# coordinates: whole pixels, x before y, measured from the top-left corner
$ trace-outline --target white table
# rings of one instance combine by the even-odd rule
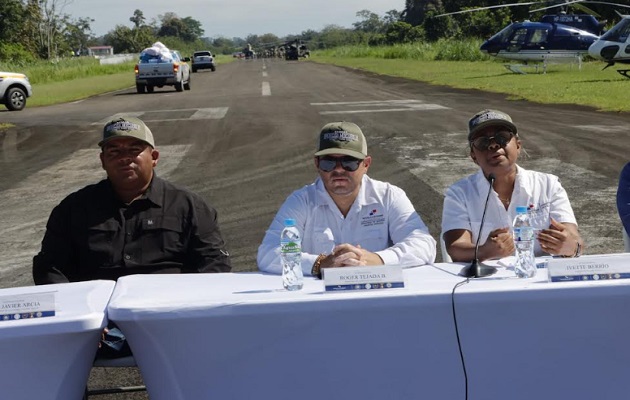
[[[630,397],[630,347],[628,343],[630,335],[630,280],[547,283],[547,269],[538,270],[537,276],[529,279],[516,279],[513,272],[501,268],[497,275],[473,280],[457,289],[455,296],[456,312],[469,381],[469,400],[506,399],[514,400],[549,399],[591,400],[596,399],[624,399]],[[450,265],[439,265],[446,270],[457,272],[462,266]]]
[[[404,271],[407,288],[323,294],[323,282],[306,277],[304,289],[298,292],[281,291],[281,277],[256,273],[127,276],[119,279],[108,309],[109,317],[118,324],[127,337],[152,400],[261,399],[446,399],[464,398],[464,378],[456,342],[451,305],[451,288],[464,278],[452,276],[431,266],[423,266]]]
[[[40,318],[0,321],[0,398],[10,400],[70,400],[82,398],[95,355],[102,330],[106,325],[106,307],[114,288],[115,281],[92,281],[86,282],[0,289],[0,296],[28,295],[32,293],[55,292],[56,316]]]

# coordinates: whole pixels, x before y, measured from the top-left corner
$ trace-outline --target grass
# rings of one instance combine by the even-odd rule
[[[395,76],[463,89],[477,89],[485,91],[508,94],[511,100],[524,100],[548,104],[575,104],[595,107],[599,110],[625,112],[630,111],[630,104],[627,100],[627,93],[630,88],[630,81],[615,72],[613,68],[602,71],[604,64],[600,62],[583,62],[581,70],[576,63],[566,64],[552,64],[547,67],[547,73],[536,73],[533,67],[524,68],[526,75],[516,74],[507,70],[502,63],[494,60],[480,61],[439,61],[408,59],[394,59],[327,54],[315,52],[311,59],[318,62],[327,63],[368,71],[380,74]]]
[[[43,106],[81,100],[92,96],[132,87],[136,84],[133,70],[136,61],[112,65],[100,65],[96,59],[86,57],[65,59],[55,62],[42,61],[27,66],[13,65],[0,62],[0,70],[25,73],[28,77],[33,89],[33,96],[27,100],[27,107]],[[223,64],[234,61],[231,56],[218,56],[216,60],[217,64]]]

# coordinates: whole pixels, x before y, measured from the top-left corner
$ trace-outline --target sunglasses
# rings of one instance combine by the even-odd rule
[[[478,137],[470,141],[471,145],[481,151],[484,151],[488,149],[493,139],[497,145],[498,145],[502,148],[506,146],[510,142],[512,138],[515,134],[513,132],[505,131],[501,131],[494,134],[496,135],[490,137],[484,136]]]
[[[331,172],[337,167],[338,163],[341,163],[341,167],[346,171],[352,172],[357,170],[362,160],[357,159],[349,156],[337,158],[333,157],[320,157],[318,165],[319,169],[325,172]]]

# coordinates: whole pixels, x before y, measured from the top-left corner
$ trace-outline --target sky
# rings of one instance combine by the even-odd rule
[[[182,18],[190,16],[201,23],[205,37],[245,38],[251,34],[259,35],[271,33],[281,37],[291,34],[299,34],[309,29],[320,31],[326,26],[331,24],[351,28],[353,23],[359,20],[356,16],[357,12],[366,9],[383,17],[387,11],[393,10],[402,11],[405,5],[405,0],[133,0],[57,0],[58,4],[67,3],[61,13],[68,14],[74,19],[90,17],[95,20],[91,24],[92,32],[97,36],[101,36],[112,30],[117,25],[134,26],[129,20],[135,9],[141,10],[148,23],[167,12],[173,12]]]

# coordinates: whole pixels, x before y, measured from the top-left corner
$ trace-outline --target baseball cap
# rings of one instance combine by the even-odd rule
[[[498,110],[486,109],[475,114],[469,121],[469,129],[468,140],[472,139],[475,133],[488,126],[494,126],[498,125],[507,127],[511,131],[516,134],[517,132],[517,128],[513,123],[511,117],[507,114]]]
[[[346,155],[360,159],[365,159],[367,156],[367,145],[366,140],[360,128],[355,123],[345,122],[334,122],[326,124],[322,129],[319,136],[319,141],[318,150],[314,156],[320,156],[332,154],[341,154]]]
[[[155,147],[153,135],[150,129],[146,126],[144,122],[135,117],[122,116],[107,122],[103,129],[103,139],[97,144],[102,147],[107,142],[112,139],[122,137],[132,137],[144,141],[152,147]]]

